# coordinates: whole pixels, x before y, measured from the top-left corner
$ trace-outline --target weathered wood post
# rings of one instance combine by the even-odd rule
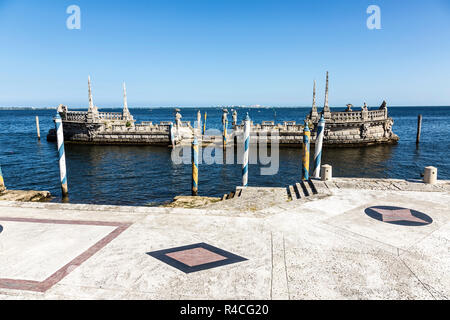
[[[203,130],[203,135],[205,135],[206,129],[207,116],[207,112],[205,111],[204,117]]]
[[[248,172],[249,168],[248,166],[249,158],[250,136],[251,123],[250,120],[248,113],[244,121],[244,150],[242,168],[242,185],[245,187],[249,186],[248,185]]]
[[[323,114],[318,124],[317,129],[315,147],[315,152],[314,163],[315,167],[314,172],[314,177],[316,178],[320,178],[321,163],[324,134],[325,126],[325,120],[323,116]]]
[[[199,146],[198,142],[197,137],[194,137],[194,140],[192,144],[192,192],[192,196],[198,196],[198,161],[199,153],[198,155],[199,150],[198,146]]]
[[[310,130],[306,121],[305,124],[303,136],[303,151],[302,172],[302,180],[306,181],[310,179],[309,176],[309,169],[310,149]]]
[[[41,140],[40,132],[39,119],[39,118],[40,117],[36,116],[36,124],[37,134],[38,140]]]
[[[6,190],[5,184],[4,181],[3,174],[1,169],[1,165],[0,167],[0,193]]]
[[[64,142],[63,127],[62,120],[58,112],[55,118],[55,123],[57,135],[57,140],[59,160],[60,176],[61,186],[63,199],[64,198],[68,196],[68,189],[66,169],[65,151],[64,146]]]
[[[422,115],[419,115],[418,118],[417,131],[416,144],[419,144],[420,142],[421,133],[422,119]]]

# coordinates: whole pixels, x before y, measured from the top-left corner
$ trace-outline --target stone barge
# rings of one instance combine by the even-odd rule
[[[220,133],[202,135],[200,110],[198,114],[197,124],[194,128],[189,121],[181,121],[182,116],[177,108],[174,122],[161,122],[157,124],[146,122],[136,123],[128,108],[125,84],[124,85],[124,106],[122,112],[99,112],[97,107],[93,103],[90,80],[88,80],[89,100],[89,107],[87,111],[69,111],[65,105],[59,105],[58,110],[63,122],[64,136],[66,143],[114,145],[147,145],[166,146],[190,144],[196,135],[204,146],[212,143],[221,144],[223,137]],[[399,138],[392,130],[394,122],[389,116],[386,101],[377,110],[369,110],[366,104],[359,111],[354,111],[351,104],[347,105],[347,110],[343,112],[332,112],[328,104],[328,72],[327,75],[324,109],[319,113],[316,103],[316,89],[314,84],[312,108],[305,121],[311,129],[311,141],[315,143],[315,128],[322,115],[326,122],[324,137],[324,145],[330,147],[344,147],[367,146],[381,144],[394,144],[398,142]],[[270,144],[276,142],[282,147],[297,147],[302,145],[304,124],[299,124],[295,121],[287,121],[277,125],[274,121],[263,121],[258,124],[251,123],[251,144],[263,142]],[[242,142],[244,122],[238,123],[238,111],[234,110],[232,116],[232,130],[226,134],[228,145],[236,145]],[[56,141],[55,129],[51,129],[47,137],[48,141]],[[223,110],[222,125],[228,124],[228,110]]]

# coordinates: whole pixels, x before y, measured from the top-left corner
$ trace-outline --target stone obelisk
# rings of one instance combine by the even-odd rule
[[[123,120],[133,120],[133,117],[132,117],[130,112],[128,108],[127,98],[126,85],[124,81],[123,86],[123,91],[124,103],[122,115],[123,116]]]
[[[312,108],[310,113],[310,117],[313,122],[318,119],[318,112],[316,104],[316,81],[314,81],[313,92],[313,99]]]
[[[326,84],[325,99],[323,111],[323,115],[325,119],[327,119],[331,118],[331,111],[330,109],[328,100],[329,96],[329,73],[327,70],[326,80]]]
[[[98,117],[98,113],[97,109],[94,105],[93,102],[92,93],[90,76],[88,76],[88,90],[89,102],[89,106],[87,116],[87,121],[90,122],[94,122],[96,121]]]

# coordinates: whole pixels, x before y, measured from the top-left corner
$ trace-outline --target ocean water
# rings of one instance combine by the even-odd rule
[[[175,164],[171,161],[171,149],[164,147],[138,146],[93,146],[68,144],[66,148],[66,158],[68,170],[69,201],[73,203],[115,204],[126,205],[160,205],[178,195],[189,195],[191,186],[191,165]],[[348,177],[400,178],[409,179],[420,178],[423,168],[430,165],[437,167],[439,178],[450,179],[450,107],[391,107],[388,112],[395,122],[393,130],[400,138],[399,145],[340,149],[328,148],[324,149],[323,162],[333,165],[333,176]],[[56,144],[46,141],[46,134],[54,125],[52,118],[56,112],[52,110],[0,110],[0,162],[7,187],[11,189],[49,190],[54,196],[53,201],[60,201],[61,196]],[[280,149],[280,167],[277,175],[267,176],[260,175],[260,165],[249,165],[249,185],[284,187],[301,179],[301,148]],[[241,165],[204,165],[199,166],[199,194],[206,196],[222,196],[241,184]],[[267,108],[263,109],[238,109],[239,122],[247,112],[255,123],[267,120],[302,122],[310,108]],[[153,108],[130,109],[137,121],[173,121],[173,109]],[[221,125],[221,108],[203,108],[208,114],[207,127],[220,129]],[[418,114],[423,114],[421,145],[415,144]],[[181,111],[184,120],[195,122],[197,109],[185,109]],[[40,117],[41,141],[36,140],[35,115]]]

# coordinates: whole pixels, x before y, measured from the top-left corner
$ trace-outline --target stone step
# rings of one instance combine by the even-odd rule
[[[324,195],[331,195],[331,191],[330,190],[325,182],[320,180],[314,179],[315,180],[311,180],[312,185],[313,185],[317,192],[317,194]]]
[[[313,196],[317,194],[317,190],[316,189],[310,180],[306,181],[303,181],[304,184],[307,190],[308,194],[308,196]]]
[[[327,194],[327,195],[331,194],[325,184],[318,184],[318,188],[315,183],[316,182],[310,181],[302,181],[292,186],[287,187],[288,192],[288,196],[293,200],[298,200],[303,199],[314,196],[320,194]]]
[[[303,180],[301,182],[296,184],[297,188],[298,188],[299,192],[303,199],[304,198],[308,197],[313,194],[312,193],[307,187]]]
[[[296,200],[298,199],[296,195],[296,193],[293,186],[290,185],[288,188],[289,192],[289,197],[290,195],[291,200]]]
[[[302,187],[300,183],[296,183],[294,187],[296,192],[297,198],[298,199],[300,199],[305,198],[305,197]]]

